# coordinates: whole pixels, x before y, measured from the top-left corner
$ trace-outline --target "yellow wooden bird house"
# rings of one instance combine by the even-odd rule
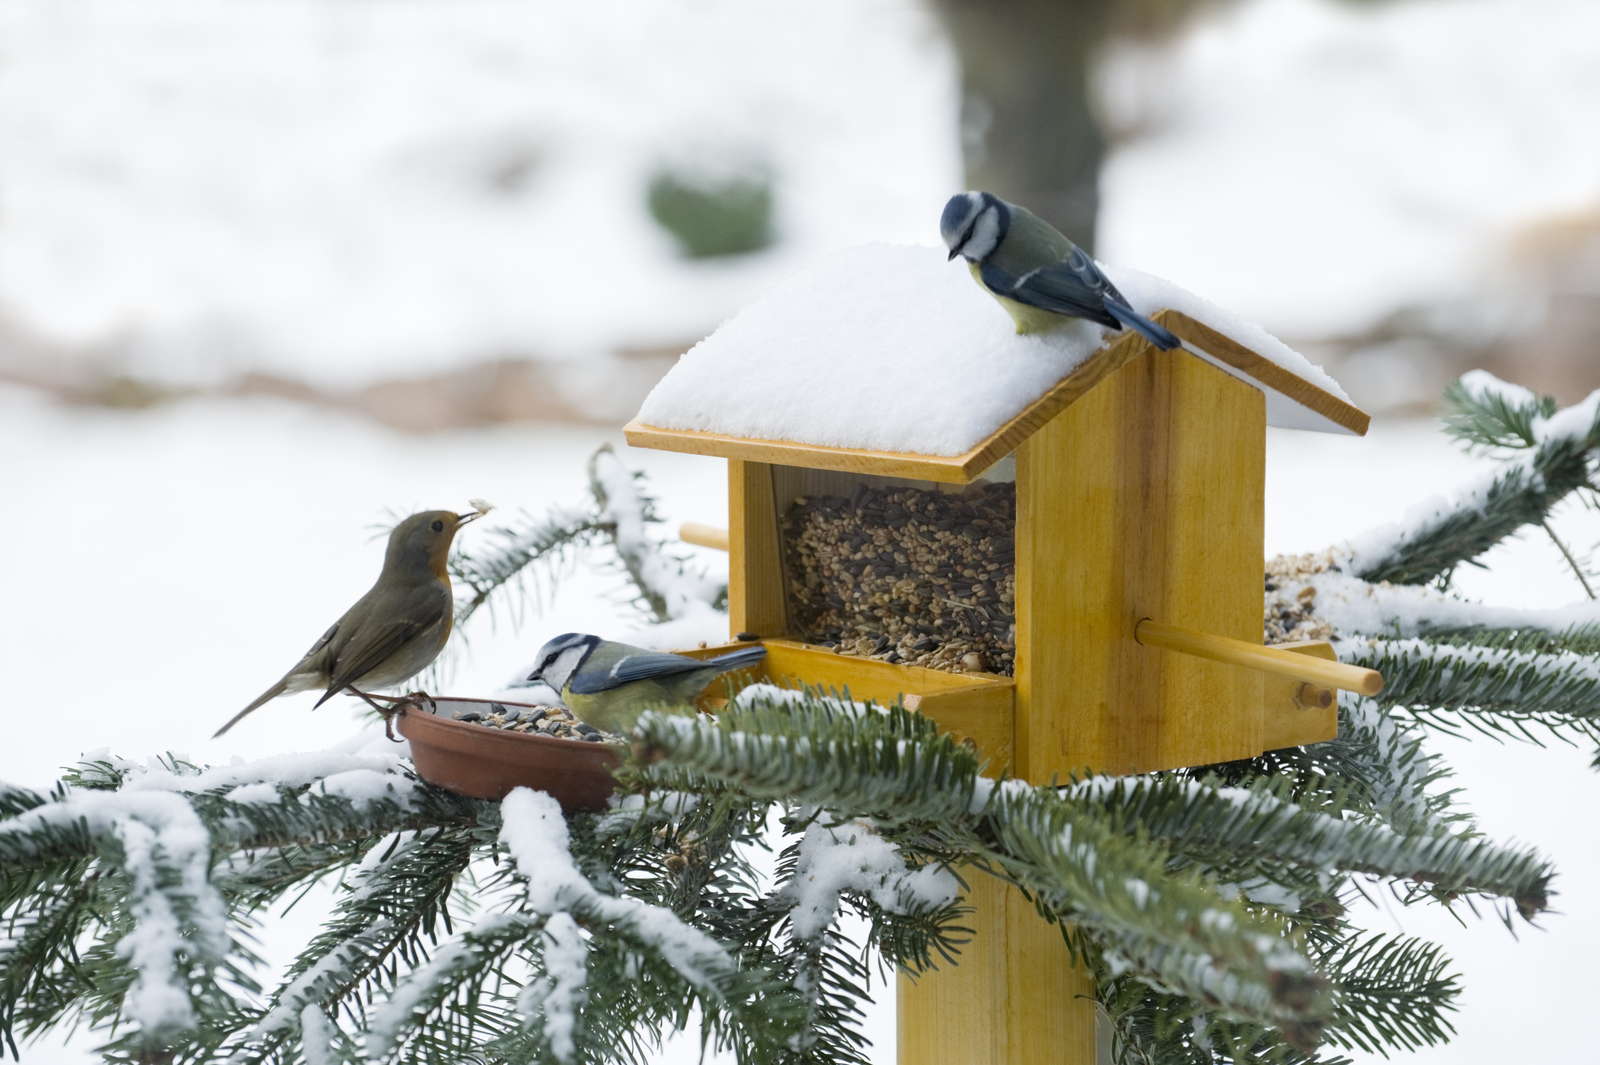
[[[1369,421],[1326,376],[1280,344],[1154,279],[1117,276],[1126,293],[1201,308],[1155,314],[1185,347],[1164,352],[1140,337],[1065,319],[1060,334],[1017,338],[1001,308],[931,248],[863,248],[755,304],[679,360],[625,432],[632,445],[726,458],[729,474],[730,630],[765,642],[770,677],[905,702],[975,740],[996,765],[1037,783],[1078,771],[1133,772],[1224,761],[1333,736],[1331,685],[1369,688],[1376,679],[1323,662],[1327,646],[1262,651],[1264,468],[1267,424],[1361,434]]]
[[[685,535],[730,551],[730,635],[766,644],[765,679],[848,690],[858,698],[905,703],[976,743],[991,767],[1039,784],[1082,771],[1125,773],[1213,763],[1331,738],[1337,730],[1332,686],[1375,692],[1382,678],[1335,662],[1329,644],[1262,647],[1264,475],[1267,426],[1363,434],[1369,421],[1326,375],[1270,336],[1157,279],[1118,271],[1113,278],[1132,301],[1184,341],[1177,351],[1071,319],[1046,335],[1017,337],[1005,312],[935,249],[874,247],[851,252],[755,303],[681,358],[625,430],[632,445],[721,457],[729,463],[729,526]],[[988,877],[972,876],[967,900],[973,937],[956,966],[900,982],[898,1044],[901,1065],[1090,1065],[1103,1045],[1090,981],[1028,899]]]

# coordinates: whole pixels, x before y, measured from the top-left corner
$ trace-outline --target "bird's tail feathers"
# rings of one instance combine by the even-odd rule
[[[704,660],[704,665],[717,667],[719,671],[726,672],[752,665],[764,658],[766,651],[765,646],[755,645]]]
[[[1135,331],[1163,350],[1171,350],[1181,346],[1181,340],[1168,330],[1124,305],[1109,299],[1105,301],[1106,310],[1122,325]]]
[[[269,701],[287,692],[289,688],[289,677],[287,676],[278,681],[230,719],[213,734],[213,739],[219,737],[228,731],[240,720]]]

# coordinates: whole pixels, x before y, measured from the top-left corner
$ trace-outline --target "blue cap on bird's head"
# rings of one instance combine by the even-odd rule
[[[544,674],[566,655],[566,660],[561,664],[571,667],[561,672],[570,673],[571,669],[576,669],[600,642],[600,638],[592,634],[566,633],[551,639],[541,648],[535,669],[524,679],[531,681],[546,680]]]
[[[970,191],[953,196],[947,201],[940,220],[940,232],[949,250],[948,260],[960,255],[978,263],[988,257],[997,247],[1010,225],[1010,211],[1007,203],[990,193],[981,191]]]

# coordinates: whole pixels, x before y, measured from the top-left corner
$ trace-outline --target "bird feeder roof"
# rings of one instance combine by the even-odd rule
[[[797,466],[963,483],[975,478],[1112,372],[1139,357],[1199,357],[1264,392],[1269,425],[1362,435],[1370,422],[1330,376],[1272,336],[1164,280],[1126,269],[1105,269],[1132,305],[1180,336],[1186,352],[1161,352],[1133,332],[1112,332],[1076,318],[1047,333],[1018,336],[1003,308],[974,283],[963,262],[947,263],[942,249],[875,245],[846,251],[770,292],[685,353],[649,395],[625,435],[636,446]]]

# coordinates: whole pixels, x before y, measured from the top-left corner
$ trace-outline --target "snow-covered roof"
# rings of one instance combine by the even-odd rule
[[[948,263],[941,248],[870,244],[839,254],[772,290],[687,352],[647,397],[629,433],[634,443],[713,454],[736,453],[722,444],[733,441],[782,442],[799,450],[832,449],[950,459],[979,451],[1029,406],[1063,386],[1064,378],[1115,343],[1145,343],[1130,333],[1118,333],[1075,319],[1046,334],[1018,336],[1004,310],[975,284],[963,262]],[[1271,335],[1162,279],[1132,270],[1105,268],[1136,309],[1148,314],[1171,311],[1163,321],[1184,340],[1186,349],[1265,392],[1269,425],[1362,434],[1368,421],[1331,377]]]

